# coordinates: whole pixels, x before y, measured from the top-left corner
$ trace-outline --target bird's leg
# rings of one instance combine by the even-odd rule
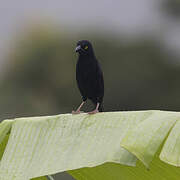
[[[100,103],[97,103],[95,110],[91,111],[92,112],[88,112],[88,114],[94,114],[99,112],[98,108],[99,108]]]
[[[84,100],[80,105],[76,111],[72,111],[72,114],[79,114],[81,111],[80,110],[84,104],[85,102]]]

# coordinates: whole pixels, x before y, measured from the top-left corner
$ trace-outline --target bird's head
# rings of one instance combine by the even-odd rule
[[[93,48],[90,42],[86,40],[81,40],[77,42],[77,47],[76,45],[75,51],[79,53],[81,55],[92,55],[93,56],[94,55]]]

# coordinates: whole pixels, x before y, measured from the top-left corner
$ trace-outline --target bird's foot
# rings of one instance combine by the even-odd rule
[[[72,111],[72,114],[79,114],[83,112],[83,111],[78,110],[76,111]]]
[[[99,112],[96,108],[95,110],[94,110],[90,112],[87,113],[89,114],[95,114]]]

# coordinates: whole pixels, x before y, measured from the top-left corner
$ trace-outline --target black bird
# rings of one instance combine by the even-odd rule
[[[90,111],[89,114],[92,114],[103,111],[103,105],[102,105],[104,93],[104,85],[103,74],[100,66],[97,59],[96,58],[94,53],[93,48],[90,42],[86,40],[80,40],[82,41],[78,41],[75,51],[79,54],[78,60],[76,66],[76,78],[78,87],[82,96],[82,102],[81,104],[76,111],[72,111],[73,114],[77,114],[80,113],[80,110],[83,105],[87,99],[91,100],[95,106],[95,111],[94,109],[91,113]]]

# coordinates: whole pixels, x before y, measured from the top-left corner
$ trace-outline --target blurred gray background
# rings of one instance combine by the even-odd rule
[[[180,86],[180,0],[129,0],[109,1],[105,0],[99,1],[92,0],[90,1],[56,0],[52,1],[48,0],[36,0],[26,1],[20,0],[12,1],[8,0],[6,1],[1,1],[0,12],[0,112],[0,119],[28,116],[51,115],[63,113],[69,113],[78,106],[81,101],[81,97],[76,85],[75,76],[75,68],[77,56],[74,51],[77,41],[81,39],[87,39],[91,41],[94,47],[96,55],[100,62],[103,69],[105,81],[105,94],[104,103],[105,111],[155,109],[180,111],[180,98],[179,98]],[[68,180],[73,179],[65,173],[61,173],[54,176],[57,179]],[[85,111],[92,109],[92,104],[89,101],[83,109]]]

